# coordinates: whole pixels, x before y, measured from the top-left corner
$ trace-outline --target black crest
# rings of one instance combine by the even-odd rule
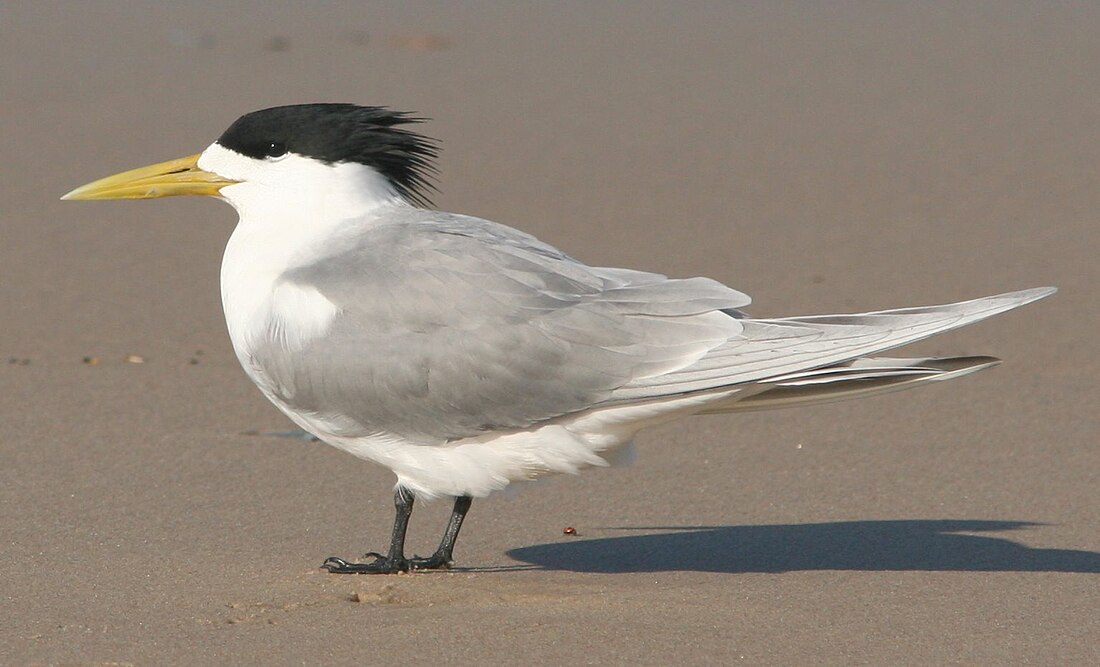
[[[288,152],[316,159],[327,163],[356,162],[373,167],[389,180],[403,197],[420,205],[431,205],[427,193],[434,189],[431,180],[436,171],[432,161],[437,155],[437,142],[400,126],[422,122],[422,118],[380,107],[333,103],[317,103],[276,107],[248,113],[233,123],[216,142],[222,146],[253,158],[277,157]]]

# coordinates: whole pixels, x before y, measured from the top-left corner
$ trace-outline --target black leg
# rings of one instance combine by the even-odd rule
[[[472,499],[468,496],[461,496],[456,498],[451,516],[439,547],[432,556],[425,558],[413,557],[409,562],[410,569],[432,569],[449,568],[452,564],[453,549],[465,517],[471,505]]]
[[[413,495],[399,488],[395,493],[394,499],[395,507],[395,516],[388,556],[383,556],[373,551],[366,556],[373,556],[374,560],[368,563],[350,563],[338,557],[330,557],[325,560],[321,567],[332,573],[367,574],[390,574],[409,570],[409,563],[404,556],[404,542],[413,505]]]
[[[464,519],[471,505],[472,499],[468,496],[457,497],[446,529],[438,549],[432,556],[426,558],[414,557],[408,560],[404,556],[404,543],[413,505],[413,496],[399,488],[395,493],[395,517],[389,551],[386,556],[375,552],[368,553],[374,560],[367,563],[352,563],[336,557],[328,557],[321,567],[332,573],[363,574],[390,574],[412,570],[449,568],[452,563],[453,549]]]

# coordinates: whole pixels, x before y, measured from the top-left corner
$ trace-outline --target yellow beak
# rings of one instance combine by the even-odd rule
[[[76,188],[60,198],[66,200],[142,199],[189,195],[217,196],[221,188],[237,182],[197,168],[199,154],[127,171],[98,180]]]

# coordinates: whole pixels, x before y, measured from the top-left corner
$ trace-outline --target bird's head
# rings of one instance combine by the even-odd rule
[[[365,204],[396,199],[427,206],[437,151],[435,142],[402,126],[423,121],[412,115],[383,108],[347,104],[319,103],[276,107],[248,113],[233,123],[213,144],[198,154],[113,175],[77,188],[61,198],[67,200],[140,199],[187,195],[213,196],[225,199],[239,209],[259,202],[275,206],[293,199]]]

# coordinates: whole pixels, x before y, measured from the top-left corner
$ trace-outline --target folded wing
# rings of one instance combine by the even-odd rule
[[[769,384],[743,406],[765,407],[791,401],[808,386],[832,384],[833,398],[878,384],[915,382],[935,374],[962,372],[938,367],[935,360],[856,362],[852,360],[968,324],[1048,295],[1052,289],[1030,290],[943,306],[846,315],[766,319],[749,319],[738,310],[751,301],[743,294],[707,278],[676,279],[645,272],[589,267],[519,231],[468,217],[410,209],[409,219],[355,233],[353,246],[330,248],[326,259],[287,271],[282,281],[313,289],[334,305],[338,315],[324,333],[292,353],[281,348],[277,334],[254,346],[253,355],[270,380],[271,392],[297,412],[311,414],[337,436],[388,434],[408,442],[439,444],[491,431],[521,429],[599,406],[650,401],[750,383]]]

